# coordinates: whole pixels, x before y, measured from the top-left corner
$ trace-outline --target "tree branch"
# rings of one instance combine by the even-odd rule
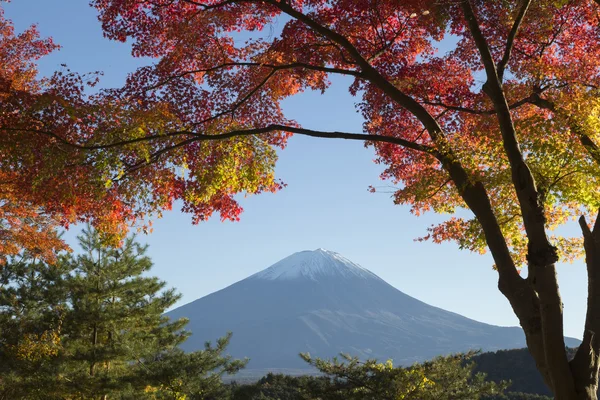
[[[265,0],[268,4],[272,4],[291,17],[301,21],[320,35],[336,43],[343,48],[362,70],[362,76],[378,87],[400,105],[415,115],[427,129],[433,140],[436,141],[443,136],[443,131],[433,116],[421,105],[417,101],[400,90],[379,73],[362,55],[358,50],[346,37],[319,23],[305,14],[295,9],[285,2],[281,2],[274,0]]]
[[[587,239],[592,237],[592,232],[589,227],[586,220],[585,216],[582,215],[578,220],[578,222],[581,228],[583,236]]]
[[[469,29],[479,51],[480,57],[485,68],[487,79],[483,89],[493,103],[502,135],[504,150],[510,163],[513,185],[517,194],[523,218],[524,225],[530,244],[529,259],[530,263],[540,266],[554,264],[557,260],[556,251],[549,241],[545,229],[545,217],[543,205],[540,201],[534,178],[524,159],[518,140],[517,135],[503,89],[498,77],[494,61],[488,44],[481,30],[473,9],[469,0],[460,0]]]
[[[508,36],[504,54],[501,60],[498,65],[497,70],[498,77],[500,82],[502,83],[505,69],[509,61],[516,36],[524,18],[531,3],[531,0],[523,0],[523,3],[515,20],[510,32]]]
[[[367,61],[371,63],[385,53],[396,41],[400,35],[404,33],[404,30],[406,25],[404,24],[398,28],[395,33],[393,38],[389,40],[388,44],[384,42],[382,47],[367,59]],[[383,23],[381,23],[382,25],[383,27]]]
[[[354,76],[359,78],[363,78],[362,74],[358,71],[339,68],[321,66],[298,62],[287,64],[278,65],[276,64],[268,64],[252,62],[228,62],[216,66],[203,69],[199,69],[184,71],[178,74],[171,76],[165,80],[155,85],[149,87],[144,90],[153,90],[165,85],[172,81],[186,76],[191,74],[202,73],[208,73],[231,67],[250,67],[269,68],[273,71],[301,68],[311,70],[334,74]]]
[[[142,142],[146,142],[179,136],[194,135],[194,132],[184,131],[169,132],[162,134],[157,134],[105,144],[91,145],[83,145],[71,142],[58,135],[51,131],[25,128],[20,128],[0,127],[0,131],[26,132],[44,135],[55,139],[61,144],[80,150],[92,151],[95,150],[103,150],[130,145]]]
[[[588,280],[588,291],[587,308],[583,340],[570,364],[575,379],[576,389],[579,393],[596,394],[598,385],[598,369],[600,362],[600,341],[597,336],[600,332],[600,299],[598,295],[600,272],[600,212],[599,210],[593,230],[589,227],[583,214],[579,219],[579,223],[584,239],[585,257]]]
[[[497,113],[495,109],[482,110],[478,110],[466,107],[449,105],[441,102],[435,101],[428,101],[424,100],[419,103],[433,106],[440,107],[450,110],[460,112],[477,115],[494,115]],[[509,105],[509,109],[516,109],[526,104],[532,104],[538,96],[536,92],[529,96],[513,103]]]
[[[142,142],[146,142],[180,136],[190,136],[185,140],[186,144],[197,141],[213,141],[224,140],[236,137],[259,135],[273,132],[282,131],[307,136],[322,138],[356,140],[361,141],[380,142],[400,145],[414,150],[428,153],[435,156],[438,152],[435,148],[425,145],[413,142],[400,138],[381,135],[377,135],[331,131],[320,131],[291,126],[276,124],[272,124],[265,127],[242,130],[235,130],[225,133],[210,135],[185,130],[153,135],[105,144],[91,145],[82,145],[70,142],[54,133],[49,131],[30,129],[8,128],[0,127],[0,130],[27,132],[45,135],[56,139],[63,144],[81,150],[98,150],[109,149]]]
[[[219,118],[228,114],[231,114],[231,118],[234,115],[238,108],[239,108],[255,94],[260,88],[264,86],[275,73],[277,71],[271,70],[263,80],[240,100],[239,100],[228,109],[220,112],[205,119],[194,123],[194,126],[198,126],[215,120]]]
[[[144,166],[156,161],[159,157],[168,152],[195,142],[224,140],[236,137],[251,136],[280,131],[290,132],[296,134],[313,137],[332,139],[340,139],[364,141],[379,142],[394,144],[409,148],[414,150],[428,153],[437,158],[438,154],[434,148],[409,141],[399,138],[379,135],[361,134],[334,131],[330,132],[312,130],[298,127],[273,124],[265,127],[243,130],[236,130],[224,133],[212,135],[201,134],[192,132],[176,132],[179,134],[187,134],[192,135],[192,137],[167,147],[161,149],[150,155],[150,162],[145,161],[141,161],[130,166],[129,172],[134,171]]]
[[[584,131],[578,123],[569,115],[564,115],[566,118],[569,124],[570,129],[576,134],[580,141],[580,142],[588,152],[594,161],[600,166],[600,146],[593,141]],[[540,108],[549,110],[556,114],[560,113],[556,106],[552,101],[541,98],[538,94],[532,98],[531,104],[533,104]]]

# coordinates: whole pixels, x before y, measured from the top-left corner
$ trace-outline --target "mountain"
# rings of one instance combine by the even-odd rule
[[[478,355],[473,358],[475,365],[474,372],[482,372],[487,375],[487,379],[495,382],[506,381],[512,381],[508,391],[541,395],[546,396],[552,396],[550,389],[546,386],[540,373],[537,369],[534,359],[526,348],[522,349],[500,350],[495,352],[483,353]],[[569,359],[573,358],[575,353],[574,349],[568,348],[567,355]]]
[[[454,313],[426,304],[399,291],[371,272],[336,253],[322,249],[295,253],[268,268],[230,286],[171,311],[167,315],[173,318],[187,317],[190,321],[187,327],[193,334],[182,346],[183,350],[191,351],[203,348],[205,341],[214,340],[229,331],[234,333],[228,352],[235,357],[250,357],[247,371],[307,369],[306,365],[297,355],[301,352],[309,352],[315,357],[333,357],[342,352],[364,358],[393,359],[396,364],[409,364],[443,354],[466,351],[470,349],[494,350],[525,347],[523,330],[516,327],[499,327],[475,321]]]

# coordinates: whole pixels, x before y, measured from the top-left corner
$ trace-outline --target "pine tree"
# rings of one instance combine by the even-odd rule
[[[310,388],[313,396],[325,400],[394,400],[398,399],[411,400],[474,400],[503,393],[507,385],[504,381],[499,383],[486,381],[483,373],[473,374],[474,364],[469,361],[475,353],[468,353],[434,358],[433,360],[407,367],[394,367],[391,360],[381,364],[375,360],[360,361],[357,357],[341,354],[345,361],[340,361],[336,358],[330,361],[312,357],[308,354],[300,354],[303,359],[327,377],[328,381],[325,387]]]
[[[226,374],[234,374],[246,365],[247,360],[235,360],[230,356],[223,354],[231,338],[231,332],[224,337],[218,339],[216,345],[206,344],[203,350],[190,353],[186,353],[179,349],[174,349],[162,352],[153,359],[138,365],[142,373],[146,375],[148,381],[160,382],[158,386],[148,387],[146,391],[149,399],[174,400],[224,400],[230,398],[232,394],[229,386],[223,385],[222,376]]]
[[[28,256],[8,262],[0,268],[0,400],[44,400],[119,399],[123,400],[160,399],[186,400],[201,399],[225,399],[229,393],[221,380],[222,374],[234,374],[247,362],[223,355],[231,334],[218,340],[214,347],[207,343],[204,350],[186,354],[177,347],[190,335],[184,329],[187,319],[171,321],[163,313],[181,297],[173,289],[165,290],[165,282],[146,275],[153,265],[146,253],[147,247],[136,242],[134,237],[126,239],[120,248],[106,245],[98,233],[87,228],[78,239],[83,251],[80,255],[62,254],[54,266]]]
[[[142,391],[148,384],[131,364],[140,363],[145,359],[154,357],[156,353],[174,348],[188,337],[188,333],[182,330],[187,320],[170,321],[162,314],[181,297],[173,289],[163,290],[166,284],[157,278],[141,276],[153,267],[150,258],[145,255],[147,247],[137,243],[133,237],[127,238],[120,248],[104,246],[100,234],[87,228],[79,238],[84,253],[68,260],[71,272],[65,283],[69,290],[69,304],[71,308],[64,323],[65,344],[65,374],[72,392],[88,399],[106,399],[127,391]]]
[[[64,283],[65,270],[60,265],[52,266],[40,261],[29,254],[25,254],[18,258],[12,258],[0,268],[0,400],[27,399],[49,399],[60,389],[55,372],[60,364],[62,325],[65,314],[66,290]]]

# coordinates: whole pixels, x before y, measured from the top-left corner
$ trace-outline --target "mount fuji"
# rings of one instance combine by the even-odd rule
[[[187,328],[193,335],[181,346],[185,351],[201,350],[205,342],[214,340],[229,331],[234,333],[227,352],[237,358],[250,357],[247,370],[290,370],[307,369],[306,365],[297,354],[304,351],[323,358],[336,356],[342,352],[363,358],[393,359],[396,364],[410,364],[440,355],[476,349],[487,351],[525,347],[524,333],[517,327],[499,327],[475,321],[454,313],[426,304],[399,291],[371,272],[336,253],[322,249],[295,253],[268,268],[230,286],[171,311],[167,315],[172,318],[186,317],[190,320]],[[578,345],[578,340],[566,338],[568,346]]]

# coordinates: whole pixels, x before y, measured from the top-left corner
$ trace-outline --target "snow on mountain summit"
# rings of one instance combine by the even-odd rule
[[[281,260],[270,267],[252,276],[251,278],[267,280],[291,280],[301,278],[316,280],[320,277],[326,276],[331,277],[355,277],[375,279],[380,279],[375,274],[335,252],[320,248],[313,251],[303,251],[295,253]]]

